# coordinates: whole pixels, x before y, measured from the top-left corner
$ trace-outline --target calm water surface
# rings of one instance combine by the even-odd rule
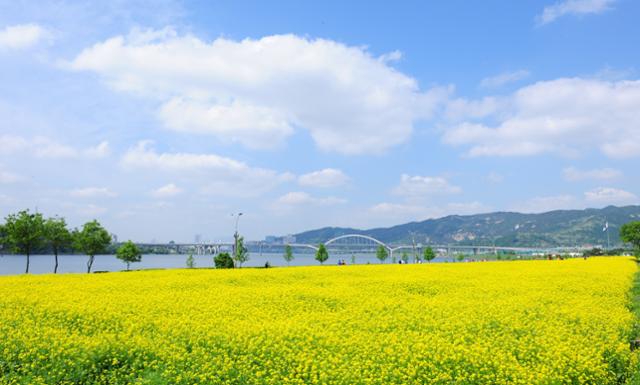
[[[168,255],[143,255],[141,263],[131,263],[131,269],[158,269],[181,268],[186,267],[187,255],[175,254]],[[58,273],[85,273],[88,257],[84,255],[60,255]],[[24,273],[26,262],[26,257],[22,255],[1,255],[0,260],[0,275],[11,275]],[[271,253],[250,253],[250,260],[242,266],[249,267],[263,267],[267,261],[272,266],[287,266],[281,254]],[[113,255],[97,255],[91,271],[118,271],[126,269],[126,265]],[[54,255],[31,255],[30,260],[30,272],[35,274],[52,273],[54,265]],[[291,266],[319,265],[312,254],[304,254],[294,254],[295,259],[291,262]],[[193,255],[196,267],[213,267],[213,255]],[[374,254],[356,254],[356,264],[379,263]],[[339,259],[344,259],[348,264],[352,264],[351,254],[334,254],[324,264],[337,264]],[[444,262],[440,258],[433,262]],[[390,258],[385,262],[390,263]]]

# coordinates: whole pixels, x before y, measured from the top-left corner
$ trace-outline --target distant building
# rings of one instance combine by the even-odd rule
[[[286,244],[296,243],[296,237],[293,235],[289,234],[283,237],[283,243]]]
[[[195,244],[199,244],[202,243],[202,235],[200,234],[196,234],[194,238],[194,242]]]
[[[274,244],[278,243],[279,237],[270,235],[269,235],[265,237],[265,243],[270,244]]]
[[[112,233],[111,235],[110,233],[112,240],[113,243],[118,243],[118,236],[116,234]]]

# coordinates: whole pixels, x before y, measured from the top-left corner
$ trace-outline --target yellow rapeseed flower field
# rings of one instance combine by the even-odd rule
[[[0,384],[546,384],[617,384],[638,360],[627,344],[634,319],[628,307],[628,293],[637,267],[627,258],[596,258],[585,260],[403,265],[335,266],[268,269],[155,271],[82,275],[78,274],[0,277]]]

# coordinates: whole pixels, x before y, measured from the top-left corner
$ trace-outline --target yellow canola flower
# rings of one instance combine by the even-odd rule
[[[89,275],[74,274],[0,277],[0,384],[270,384],[617,384],[626,379],[639,362],[637,354],[629,351],[628,343],[634,320],[628,308],[628,293],[637,267],[628,258],[595,258],[586,260],[404,265],[333,266],[269,269],[148,271]]]

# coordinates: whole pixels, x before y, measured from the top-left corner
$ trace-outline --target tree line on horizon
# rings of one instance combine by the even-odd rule
[[[6,216],[4,224],[0,224],[0,245],[3,251],[7,246],[14,253],[26,255],[25,273],[29,273],[30,263],[30,256],[44,247],[48,247],[54,255],[54,261],[53,274],[57,273],[59,265],[59,253],[70,250],[80,252],[88,256],[87,265],[87,273],[91,272],[96,255],[107,253],[109,247],[112,243],[112,238],[108,231],[95,219],[86,223],[80,228],[69,229],[65,219],[58,216],[46,218],[40,213],[31,213],[28,209]],[[138,262],[142,259],[140,249],[130,240],[121,245],[116,251],[116,256],[127,264],[127,271],[131,262]]]
[[[61,252],[71,250],[81,252],[88,256],[87,271],[90,274],[96,255],[108,253],[108,248],[112,243],[112,238],[108,231],[95,219],[86,223],[80,228],[69,229],[64,218],[56,216],[45,219],[41,213],[31,213],[28,209],[6,216],[4,224],[0,224],[0,250],[4,250],[8,246],[10,250],[18,254],[24,254],[26,258],[25,273],[29,273],[30,257],[37,250],[47,246],[54,254],[54,263],[53,274],[57,273],[59,264],[58,257]],[[214,259],[215,268],[228,268],[241,267],[243,263],[249,260],[248,250],[245,246],[243,237],[238,237],[234,249],[233,256],[223,253],[217,255]],[[625,223],[620,229],[620,240],[633,246],[636,259],[640,263],[640,221]],[[140,248],[130,240],[119,246],[115,253],[117,258],[125,262],[128,271],[131,263],[140,262],[142,255]],[[321,243],[316,252],[315,259],[322,264],[330,258],[325,245]],[[425,247],[421,256],[415,255],[416,262],[422,258],[428,263],[436,257],[432,247]],[[387,249],[381,245],[376,249],[376,256],[382,264],[389,256]],[[287,245],[283,256],[288,266],[294,258],[291,246]],[[195,267],[192,255],[187,261],[187,267]],[[408,261],[408,257],[403,255],[402,260]]]

